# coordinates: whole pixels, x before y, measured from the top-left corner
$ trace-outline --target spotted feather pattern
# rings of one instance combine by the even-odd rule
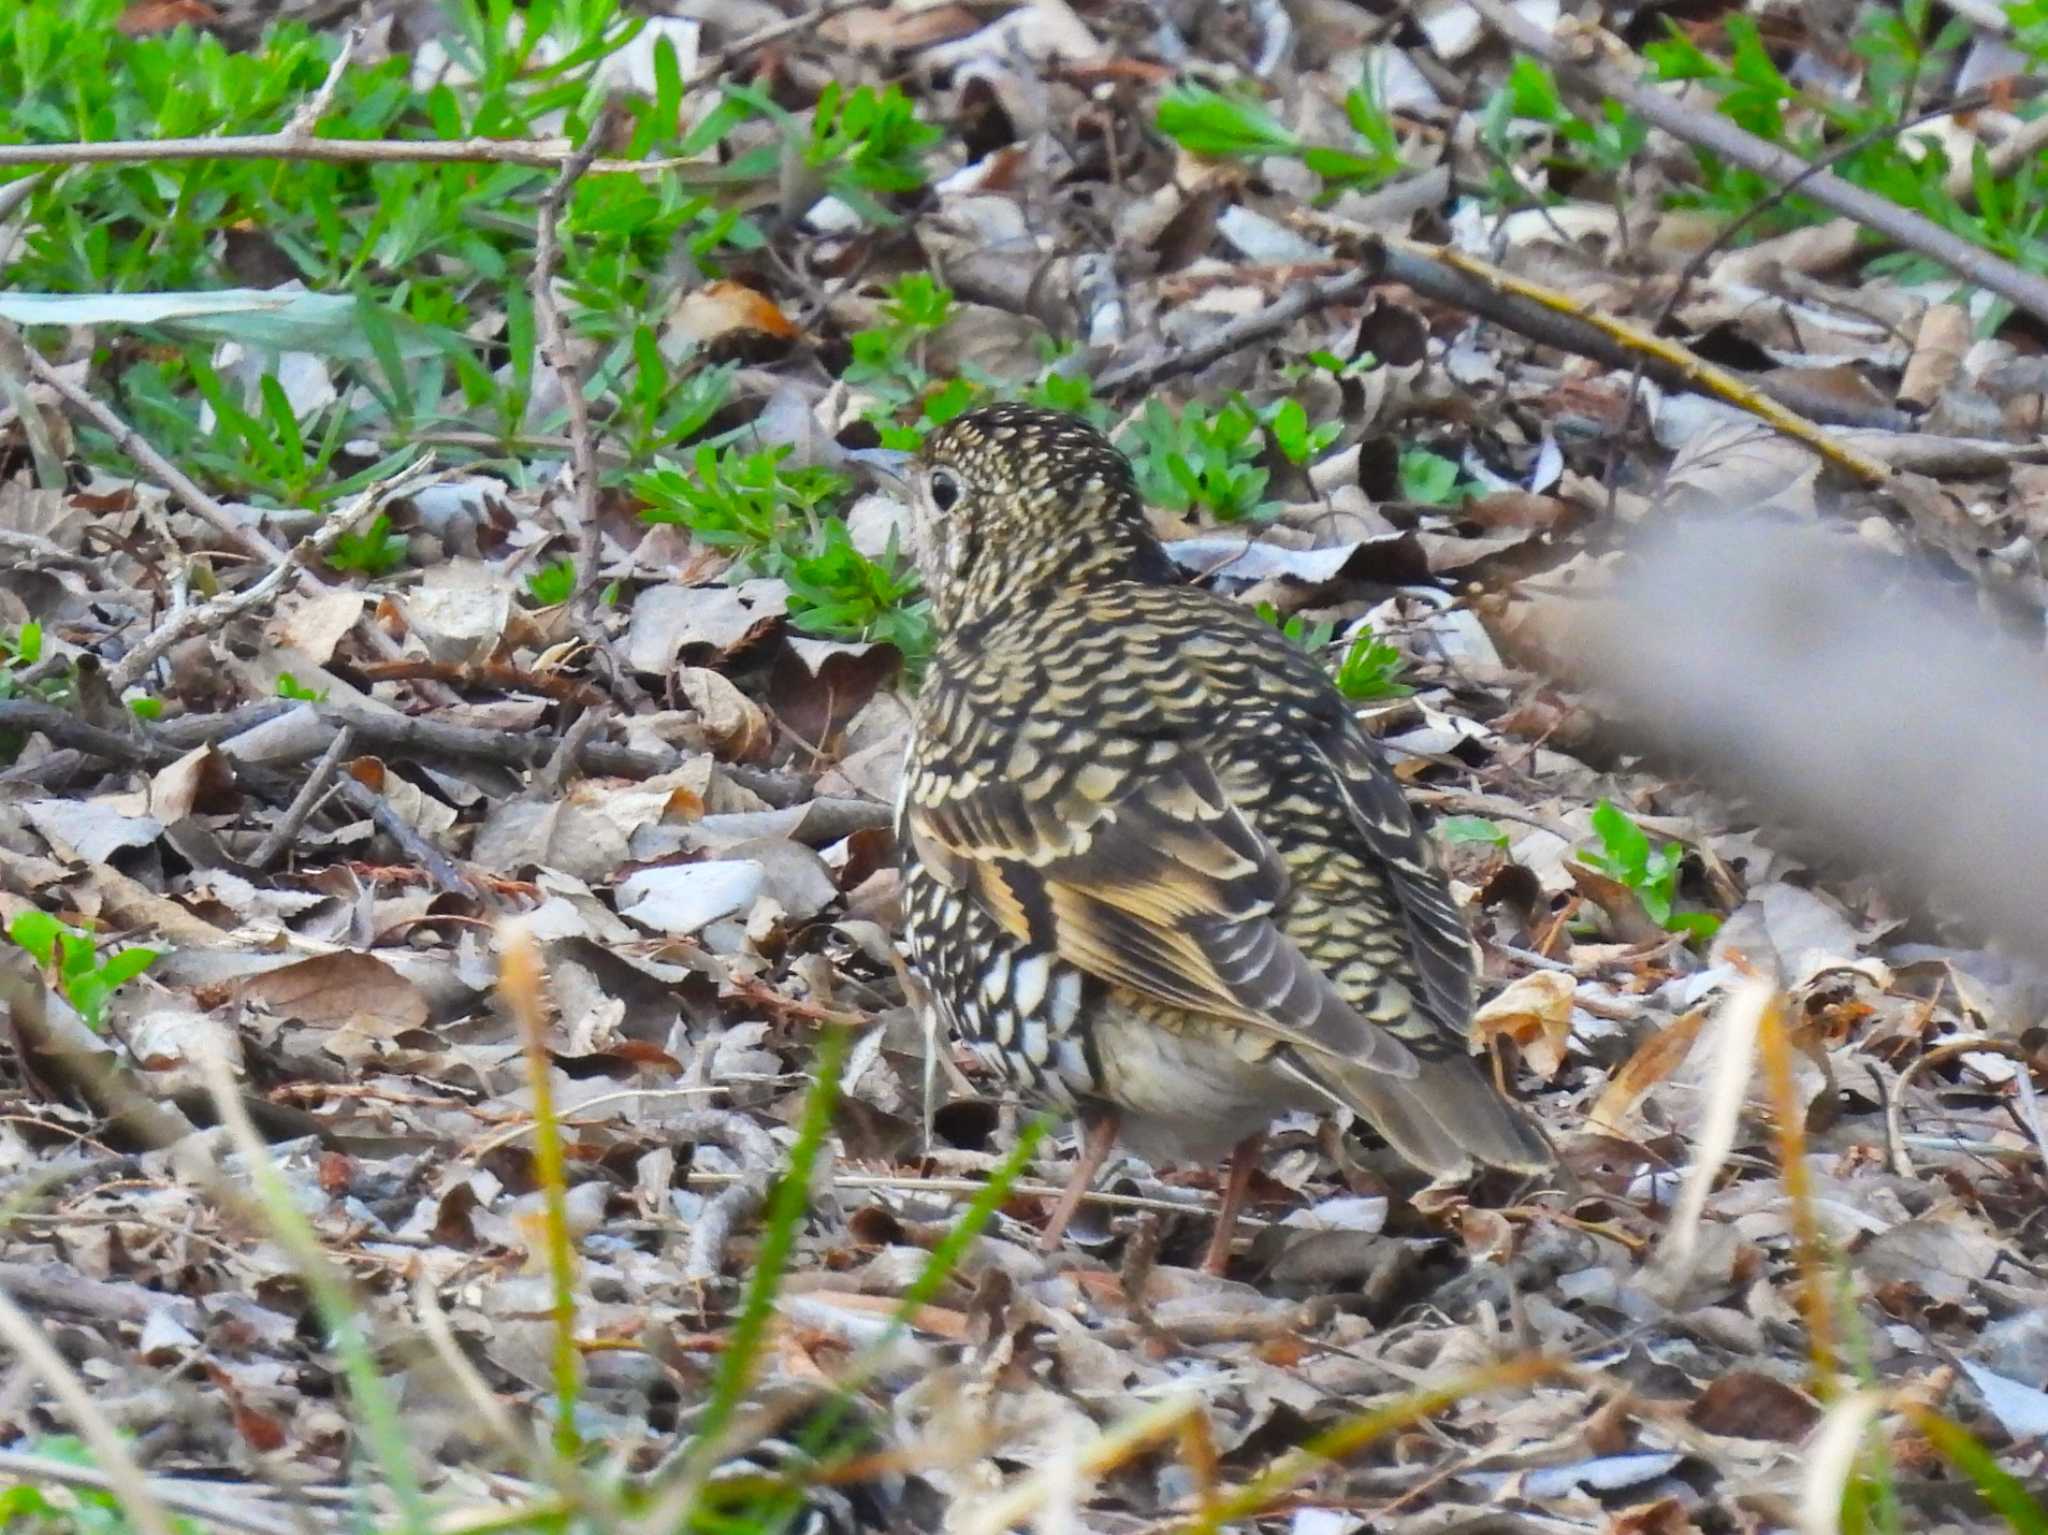
[[[1138,1075],[1135,1063],[1204,1075],[1184,1096],[1201,1114],[1254,1125],[1284,1107],[1344,1104],[1372,1116],[1411,1158],[1450,1170],[1469,1154],[1506,1165],[1541,1165],[1544,1144],[1475,1072],[1467,1056],[1473,948],[1428,843],[1378,753],[1316,662],[1244,607],[1171,581],[1119,455],[1090,430],[1048,413],[1005,407],[964,417],[928,447],[929,462],[959,483],[945,539],[960,552],[935,599],[947,626],[919,701],[898,822],[910,953],[966,1040],[1025,1097],[1065,1106],[1089,1102],[1170,1118],[1177,1097]],[[1161,1030],[1179,1040],[1170,1051],[1146,1043]],[[1105,1059],[1105,1039],[1129,1057]]]

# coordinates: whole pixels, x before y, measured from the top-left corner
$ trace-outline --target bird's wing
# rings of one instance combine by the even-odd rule
[[[1410,941],[1410,958],[1431,1016],[1463,1052],[1466,1026],[1472,1007],[1474,956],[1470,934],[1439,869],[1433,849],[1398,786],[1361,730],[1347,717],[1342,729],[1316,743],[1343,795],[1351,823],[1369,853],[1384,871],[1407,924]]]
[[[1209,763],[1190,744],[1156,741],[1092,753],[1089,762],[1021,784],[1006,776],[915,778],[905,805],[904,825],[923,865],[936,877],[969,895],[1016,940],[1052,952],[1084,972],[1178,1008],[1221,1017],[1312,1054],[1335,1056],[1390,1077],[1413,1077],[1419,1064],[1405,1045],[1354,1009],[1273,919],[1289,883],[1277,854],[1235,807]]]

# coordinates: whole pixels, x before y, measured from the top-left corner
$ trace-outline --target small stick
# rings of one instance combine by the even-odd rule
[[[281,137],[294,141],[310,141],[319,121],[330,110],[342,79],[364,37],[364,28],[355,25],[345,32],[343,43],[322,83],[311,97],[300,106],[281,132]]]
[[[1169,378],[1196,371],[1236,351],[1281,334],[1297,320],[1323,308],[1360,296],[1382,275],[1377,253],[1363,257],[1361,268],[1315,283],[1294,288],[1273,304],[1220,326],[1200,342],[1142,360],[1134,360],[1109,367],[1095,380],[1096,388],[1105,394],[1148,391]]]
[[[428,840],[422,832],[400,816],[384,797],[355,778],[344,775],[338,782],[339,791],[352,807],[369,816],[376,826],[395,841],[410,860],[428,874],[442,890],[473,900],[480,899],[479,893],[444,854]]]
[[[1918,1177],[1918,1173],[1905,1148],[1906,1138],[1902,1133],[1906,1091],[1916,1077],[1926,1070],[1966,1053],[2000,1054],[2019,1063],[2022,1081],[2032,1063],[2029,1054],[2017,1042],[1986,1036],[1971,1036],[1947,1041],[1911,1061],[1902,1070],[1886,1102],[1886,1137],[1893,1175],[1904,1178]],[[2040,1149],[2048,1157],[2048,1143]]]
[[[266,160],[390,164],[509,164],[549,170],[560,169],[583,152],[566,138],[506,140],[473,137],[461,140],[417,141],[317,138],[310,135],[309,108],[314,119],[326,111],[352,45],[346,45],[322,87],[284,130],[266,134],[53,144],[0,145],[0,167],[209,160]],[[708,85],[735,64],[766,47],[802,33],[841,13],[873,6],[878,0],[831,0],[816,9],[769,26],[714,54],[685,84],[690,91]],[[708,171],[701,158],[674,158],[640,161],[593,158],[579,174],[688,176]]]
[[[767,47],[815,29],[825,21],[847,12],[876,6],[879,0],[829,0],[824,4],[781,22],[772,24],[715,53],[687,81],[686,89],[695,90],[711,83],[744,59]]]
[[[1893,481],[1892,466],[1823,432],[1811,422],[1681,344],[1604,314],[1564,293],[1504,271],[1457,250],[1389,240],[1390,247],[1408,246],[1502,291],[1587,323],[1636,355],[1654,357],[1699,391],[1746,411],[1785,436],[1802,443],[1824,459],[1870,485],[1883,486]]]
[[[345,725],[334,737],[282,817],[265,837],[249,859],[250,867],[259,870],[268,869],[287,849],[328,791],[330,782],[354,743],[353,731]]]

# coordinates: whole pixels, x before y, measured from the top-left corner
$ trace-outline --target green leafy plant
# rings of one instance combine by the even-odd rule
[[[1402,450],[1399,460],[1399,475],[1402,499],[1429,506],[1451,505],[1466,499],[1470,492],[1461,484],[1461,470],[1455,461],[1427,449],[1411,448]]]
[[[914,676],[932,647],[933,635],[926,604],[917,599],[918,580],[892,542],[879,561],[855,549],[843,521],[821,510],[846,492],[846,479],[826,469],[786,467],[787,447],[751,451],[698,449],[690,472],[666,467],[634,477],[632,487],[644,499],[643,519],[683,525],[710,546],[729,551],[762,575],[780,578],[790,587],[790,620],[808,632],[845,639],[884,641],[898,646]]]
[[[279,672],[275,684],[277,696],[284,699],[319,704],[327,701],[330,692],[325,689],[315,689],[301,684],[291,672]]]
[[[846,383],[876,397],[866,416],[879,430],[883,447],[915,450],[930,429],[961,414],[988,392],[988,381],[974,376],[937,380],[924,365],[923,344],[931,334],[946,324],[953,314],[954,294],[924,271],[907,273],[889,288],[880,325],[852,333],[848,339],[852,357],[841,376]],[[914,418],[906,424],[901,417],[914,405]]]
[[[359,457],[366,441],[406,450],[422,428],[504,438],[560,432],[566,413],[530,418],[536,335],[523,275],[531,263],[534,210],[552,178],[542,168],[508,165],[301,163],[198,161],[80,167],[60,179],[0,168],[0,185],[24,178],[20,226],[0,287],[52,295],[216,290],[244,284],[238,253],[254,240],[314,293],[352,298],[358,323],[305,331],[263,316],[151,327],[121,374],[113,402],[173,459],[225,493],[280,507],[326,506],[390,469]],[[123,0],[81,0],[78,5],[15,7],[0,25],[0,141],[149,139],[276,132],[322,86],[340,37],[284,22],[235,47],[189,26],[131,36],[120,27]],[[560,290],[571,326],[607,347],[584,388],[592,411],[634,463],[695,438],[730,372],[665,360],[637,334],[636,318],[662,309],[678,255],[708,272],[726,250],[759,247],[761,234],[727,190],[778,176],[772,148],[761,161],[678,171],[657,180],[589,176],[576,185],[563,214]],[[443,83],[415,91],[406,56],[352,64],[323,98],[322,135],[371,140],[580,137],[611,95],[600,71],[645,22],[617,0],[445,0],[452,71]],[[825,110],[814,151],[853,187],[890,185],[921,133],[900,92],[856,92]],[[669,38],[653,45],[654,92],[621,97],[625,156],[700,156],[752,113],[736,102],[702,114],[682,109],[684,73]],[[274,378],[245,389],[213,350],[223,340],[317,355],[334,384],[335,403],[301,413]],[[122,473],[133,469],[107,434],[83,430],[85,456]]]
[[[12,634],[0,630],[0,700],[22,697],[60,706],[68,701],[72,689],[68,676],[51,676],[27,682],[23,675],[40,662],[45,651],[42,625],[30,620]],[[18,731],[0,729],[0,763],[11,763],[20,751],[25,737]]]
[[[27,951],[44,971],[50,974],[80,1017],[96,1032],[104,1032],[105,1007],[115,990],[140,974],[161,956],[158,950],[136,947],[123,949],[102,959],[88,934],[67,926],[43,911],[32,909],[17,915],[7,929],[13,943]]]
[[[1592,814],[1592,826],[1602,845],[1597,849],[1581,849],[1577,856],[1582,863],[1631,889],[1650,919],[1668,931],[1681,933],[1698,942],[1709,938],[1719,929],[1721,918],[1710,913],[1680,912],[1674,908],[1685,848],[1675,840],[1656,847],[1642,827],[1610,801],[1602,799]]]
[[[923,156],[943,138],[942,130],[918,118],[914,105],[894,83],[879,91],[864,85],[847,92],[835,81],[827,86],[818,101],[804,154],[805,164],[826,173],[827,184],[836,196],[876,223],[894,223],[894,217],[877,199],[914,191],[924,184]]]
[[[893,535],[881,559],[870,559],[855,548],[842,521],[827,517],[810,552],[789,553],[780,571],[790,590],[790,619],[807,632],[850,640],[885,641],[896,646],[916,667],[932,648],[935,635],[927,604],[916,600],[920,587],[916,574],[900,556]]]
[[[1233,399],[1213,409],[1192,405],[1178,415],[1154,398],[1119,444],[1132,456],[1140,492],[1150,503],[1177,511],[1199,510],[1224,523],[1268,515],[1274,506],[1263,497],[1270,474],[1256,462],[1266,445],[1257,416],[1242,399]]]
[[[1524,54],[1516,58],[1503,85],[1491,99],[1481,119],[1481,138],[1491,154],[1493,190],[1498,200],[1517,203],[1526,195],[1508,168],[1520,158],[1513,130],[1515,121],[1531,122],[1548,131],[1558,148],[1557,163],[1609,178],[1619,175],[1647,143],[1648,126],[1614,102],[1604,102],[1597,114],[1582,115],[1567,103],[1550,68]]]
[[[1406,663],[1401,650],[1383,640],[1368,626],[1360,626],[1338,667],[1335,678],[1339,690],[1355,703],[1411,696],[1416,689],[1399,679]]]
[[[1435,823],[1436,832],[1447,842],[1455,844],[1483,844],[1505,850],[1510,844],[1509,834],[1494,821],[1480,816],[1445,816]]]
[[[629,486],[646,504],[640,515],[648,522],[682,525],[711,547],[742,553],[776,545],[793,526],[808,527],[819,507],[845,493],[846,479],[826,469],[785,467],[790,448],[783,446],[748,452],[735,447],[716,449],[706,444],[695,451],[690,471],[665,466],[633,477]]]
[[[1282,155],[1296,158],[1323,180],[1326,196],[1348,187],[1373,188],[1405,170],[1391,119],[1380,105],[1375,85],[1369,80],[1347,95],[1344,112],[1359,137],[1359,148],[1306,143],[1255,99],[1225,94],[1198,84],[1184,83],[1165,93],[1156,118],[1159,130],[1190,152],[1214,158],[1253,158]]]
[[[1096,398],[1092,380],[1084,370],[1068,371],[1067,360],[1077,348],[1047,344],[1043,349],[1047,358],[1047,366],[1020,395],[1024,402],[1080,416],[1099,430],[1107,431],[1115,417],[1109,404]]]
[[[1332,642],[1335,632],[1335,624],[1328,621],[1309,622],[1300,614],[1289,615],[1283,618],[1272,603],[1261,601],[1254,608],[1260,618],[1280,631],[1287,639],[1298,647],[1313,654],[1318,654]]]
[[[1288,397],[1268,407],[1261,419],[1275,446],[1292,464],[1305,465],[1321,457],[1342,432],[1342,424],[1338,421],[1311,426],[1305,407],[1297,400]]]
[[[387,574],[405,561],[409,543],[407,536],[393,533],[389,517],[380,513],[365,527],[342,534],[326,554],[326,561],[334,570],[374,577]]]
[[[1854,94],[1803,87],[1780,69],[1755,18],[1738,9],[1722,18],[1721,44],[1666,17],[1667,35],[1643,48],[1657,80],[1695,82],[1715,97],[1717,112],[1743,129],[1812,162],[1826,158],[1832,173],[2030,271],[2048,271],[2048,209],[2040,193],[2045,164],[2040,153],[2026,157],[2007,178],[1993,178],[1981,147],[1975,149],[1967,196],[1950,187],[1951,162],[1933,128],[1915,132],[1914,117],[1926,109],[1929,84],[1952,77],[1952,58],[1973,35],[1966,18],[1939,18],[1931,0],[1900,0],[1899,4],[1864,7],[1850,43],[1863,62],[1861,89]],[[1533,124],[1551,138],[1553,171],[1596,176],[1612,184],[1645,143],[1646,126],[1611,100],[1589,114],[1573,109],[1544,65],[1520,59],[1484,113],[1480,139],[1490,152],[1492,191],[1501,203],[1524,202],[1529,192],[1514,175],[1522,125]],[[1704,208],[1743,222],[1739,237],[1749,241],[1836,215],[1797,193],[1779,197],[1779,183],[1703,148],[1694,149],[1696,180],[1670,194],[1672,205]],[[2048,65],[2048,32],[2039,0],[2014,7],[2015,43],[2038,66]],[[1868,269],[1913,281],[1940,280],[1944,272],[1923,256],[1900,251],[1877,258]],[[1990,306],[1983,325],[1994,330],[2010,310],[2002,303]]]
[[[551,562],[528,575],[526,582],[528,593],[537,605],[543,607],[557,606],[569,600],[575,589],[575,565],[569,558]]]
[[[1247,96],[1227,95],[1200,84],[1184,83],[1164,93],[1156,115],[1159,130],[1192,153],[1215,158],[1246,158],[1268,155],[1297,154],[1301,141],[1262,105]]]

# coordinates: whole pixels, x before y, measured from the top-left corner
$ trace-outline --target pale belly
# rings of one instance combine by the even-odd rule
[[[1103,1072],[1096,1096],[1121,1111],[1119,1139],[1134,1154],[1153,1164],[1217,1161],[1233,1146],[1291,1110],[1325,1107],[1312,1090],[1264,1060],[1247,1057],[1258,1048],[1238,1030],[1177,1014],[1171,1027],[1148,1012],[1110,1003],[1104,1006],[1095,1022],[1097,1049]]]

